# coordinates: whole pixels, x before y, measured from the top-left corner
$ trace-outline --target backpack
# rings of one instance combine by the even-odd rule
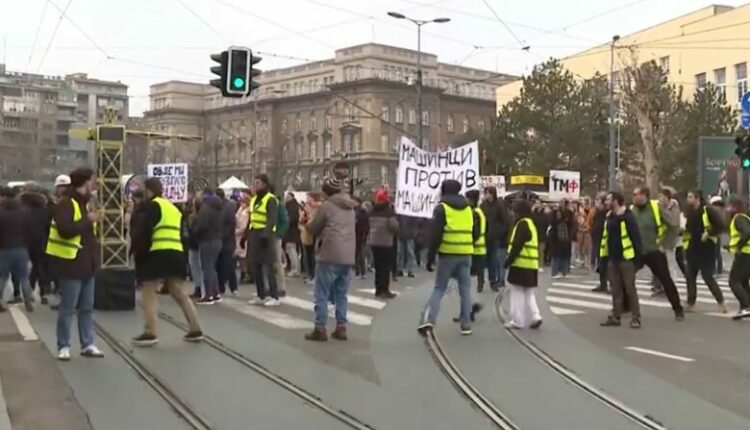
[[[286,236],[289,230],[290,224],[289,215],[285,205],[282,201],[279,201],[278,208],[278,212],[276,224],[276,233],[277,237],[282,238]]]

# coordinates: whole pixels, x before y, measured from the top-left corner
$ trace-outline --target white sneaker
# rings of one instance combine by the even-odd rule
[[[563,276],[560,274],[556,274],[558,275],[552,276],[552,279],[557,280],[561,279]]]
[[[68,361],[71,359],[70,348],[68,347],[64,347],[59,349],[57,359],[61,361]]]
[[[104,357],[104,354],[94,345],[90,345],[81,351],[81,355],[85,357],[100,358]]]
[[[507,329],[518,329],[522,328],[513,321],[510,321],[506,323],[505,322],[504,327]]]
[[[256,306],[260,306],[264,305],[265,300],[258,297],[256,297],[256,298],[249,301],[248,304],[251,305]]]
[[[263,305],[266,307],[276,307],[280,306],[281,303],[280,302],[278,299],[274,299],[269,297],[270,298],[267,298]]]

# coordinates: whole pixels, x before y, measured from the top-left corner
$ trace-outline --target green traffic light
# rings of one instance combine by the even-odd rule
[[[748,169],[746,168],[750,168],[750,158],[743,158],[742,161],[742,167]]]
[[[245,80],[244,79],[240,77],[236,77],[233,81],[233,86],[236,88],[241,88],[244,86],[245,82]]]

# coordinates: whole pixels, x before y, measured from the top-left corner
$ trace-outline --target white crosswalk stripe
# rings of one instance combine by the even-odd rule
[[[697,290],[697,303],[715,304],[716,302],[709,290],[705,287],[701,287],[699,286]],[[652,291],[649,283],[636,281],[636,289],[640,292],[639,297],[650,297]],[[722,290],[726,304],[737,303],[731,291],[726,291]],[[677,287],[681,297],[684,300],[687,296],[687,291],[686,287],[677,285]],[[582,289],[588,289],[598,285],[598,281],[584,281],[585,287]]]

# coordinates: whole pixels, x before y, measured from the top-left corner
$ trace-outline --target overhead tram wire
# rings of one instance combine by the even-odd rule
[[[507,31],[516,41],[521,47],[525,47],[526,45],[510,27],[499,15],[492,6],[487,0],[482,0],[486,7],[488,8],[495,18]]]
[[[36,46],[46,14],[46,12],[49,6],[49,3],[45,2],[43,8],[35,34],[31,47],[29,51],[29,57],[27,62],[26,69],[28,70],[31,63]]]
[[[182,0],[175,0],[192,15],[197,19],[214,34],[221,39],[227,42],[230,41],[203,18]]]
[[[66,13],[73,1],[74,0],[68,0],[68,1],[64,9],[60,9],[60,14],[49,41],[43,54],[39,64],[36,71],[38,74],[41,69],[44,63],[60,27],[63,19],[66,15]],[[52,2],[51,0],[47,0],[47,4],[51,4],[57,8],[57,5]]]
[[[613,13],[636,5],[650,0],[636,0],[629,3],[609,9],[574,22],[563,27],[558,30],[561,31],[565,31],[570,28],[584,24],[599,18]]]

